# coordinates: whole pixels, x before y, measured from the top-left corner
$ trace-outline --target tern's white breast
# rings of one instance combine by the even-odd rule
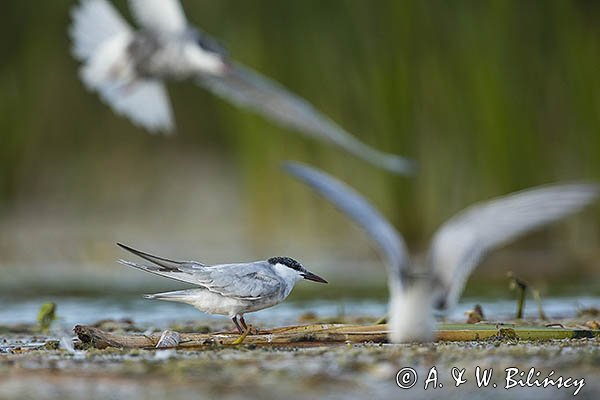
[[[285,265],[277,263],[273,267],[273,269],[279,278],[283,280],[284,287],[283,290],[283,300],[289,295],[295,284],[297,282],[302,279],[303,279],[299,272]]]
[[[427,342],[434,339],[435,320],[433,314],[433,310],[432,303],[433,299],[432,292],[429,282],[417,282],[409,286],[393,290],[391,294],[389,324],[391,341],[395,343],[418,342]]]

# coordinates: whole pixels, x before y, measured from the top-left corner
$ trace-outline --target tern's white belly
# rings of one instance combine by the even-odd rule
[[[432,291],[430,285],[421,282],[419,282],[408,287],[391,290],[389,326],[391,330],[390,337],[391,341],[395,343],[414,342],[427,342],[434,339],[435,320],[433,316],[432,297]]]
[[[186,303],[191,305],[200,310],[207,313],[212,314],[226,315],[232,317],[236,315],[256,311],[270,307],[280,302],[284,299],[275,297],[255,300],[243,300],[224,296],[214,292],[204,289],[192,289],[177,292],[171,292],[171,295],[156,295],[156,299]]]

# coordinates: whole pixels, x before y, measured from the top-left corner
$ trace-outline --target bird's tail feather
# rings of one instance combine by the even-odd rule
[[[181,290],[152,294],[145,294],[143,297],[147,299],[159,300],[172,301],[184,301],[190,298],[194,289],[189,289],[185,290]]]
[[[144,259],[162,267],[168,270],[177,269],[177,267],[184,263],[183,261],[180,261],[169,259],[144,252],[141,251],[128,246],[121,243],[116,244],[123,249],[132,253]]]

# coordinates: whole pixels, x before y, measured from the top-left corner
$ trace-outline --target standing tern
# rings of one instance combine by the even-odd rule
[[[283,126],[322,140],[328,141],[377,166],[399,174],[411,174],[415,168],[413,162],[399,156],[382,152],[364,144],[317,110],[307,101],[291,93],[277,83],[229,59],[223,48],[214,40],[188,23],[179,0],[128,0],[134,18],[142,29],[134,30],[108,0],[82,0],[73,9],[70,33],[73,43],[72,55],[82,63],[80,75],[86,87],[95,92],[117,113],[128,117],[133,123],[151,131],[173,132],[174,126],[171,106],[164,81],[191,79],[221,97],[237,105],[251,110]]]
[[[152,263],[151,265],[119,260],[122,264],[161,276],[198,286],[198,288],[146,295],[145,298],[187,303],[204,312],[211,314],[227,315],[231,318],[239,332],[244,334],[248,329],[243,314],[271,307],[284,301],[290,293],[297,281],[304,279],[322,283],[328,282],[319,276],[310,272],[298,262],[288,257],[273,257],[268,260],[234,264],[208,265],[193,261],[176,261],[148,254],[119,243],[116,243],[122,248]]]
[[[424,272],[410,260],[403,238],[387,220],[362,196],[347,185],[320,171],[295,163],[286,163],[285,169],[331,202],[363,228],[381,249],[388,267],[388,280],[390,295],[390,338],[392,342],[426,342],[434,339],[434,309],[446,311],[455,305],[469,275],[488,252],[526,233],[576,212],[596,199],[600,193],[600,185],[589,183],[572,183],[543,186],[522,191],[471,206],[442,225],[433,238]]]

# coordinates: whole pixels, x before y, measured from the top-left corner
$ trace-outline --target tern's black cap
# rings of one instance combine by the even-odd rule
[[[299,271],[303,270],[303,268],[301,264],[297,261],[289,257],[272,257],[267,260],[271,265],[280,264],[284,265],[292,269]]]

